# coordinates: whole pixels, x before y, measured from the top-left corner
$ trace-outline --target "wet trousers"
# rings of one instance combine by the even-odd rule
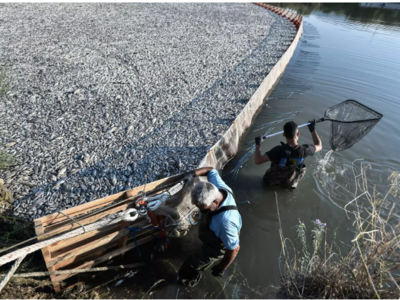
[[[212,266],[216,262],[221,260],[224,256],[225,251],[223,250],[215,251],[215,249],[210,249],[203,244],[203,247],[194,254],[188,257],[185,261],[181,267],[179,271],[179,279],[185,286],[194,287],[199,283],[202,277],[201,272],[206,270]]]

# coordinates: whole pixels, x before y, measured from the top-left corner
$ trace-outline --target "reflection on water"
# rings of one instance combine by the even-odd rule
[[[273,3],[274,6],[289,8],[294,10],[306,17],[317,12],[321,12],[326,15],[336,14],[335,15],[345,16],[346,20],[350,22],[357,22],[365,24],[366,26],[370,26],[374,24],[393,25],[398,26],[400,19],[400,9],[384,9],[373,7],[361,6],[357,3]]]

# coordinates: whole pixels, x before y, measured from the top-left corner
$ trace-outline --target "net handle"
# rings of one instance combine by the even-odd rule
[[[263,136],[263,140],[264,139],[274,136],[284,133],[284,131],[279,131],[281,132],[277,132],[266,136]],[[328,120],[329,120],[331,119],[325,118],[321,118],[317,120],[316,119],[316,123],[322,122]],[[309,122],[298,126],[298,128],[304,127],[310,125],[311,123]]]

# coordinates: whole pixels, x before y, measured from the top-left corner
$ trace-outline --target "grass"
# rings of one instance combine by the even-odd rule
[[[282,248],[280,259],[281,283],[277,294],[277,298],[318,298],[322,299],[367,298],[400,298],[400,243],[400,226],[396,209],[396,204],[389,200],[392,196],[396,197],[400,187],[400,173],[394,171],[388,179],[392,182],[387,188],[384,194],[378,193],[376,185],[369,185],[367,171],[371,169],[370,165],[365,166],[361,165],[360,171],[357,172],[353,161],[354,187],[352,191],[347,190],[353,197],[344,208],[331,199],[332,203],[342,209],[344,214],[351,220],[355,234],[353,239],[349,243],[350,248],[344,255],[336,242],[336,231],[331,232],[328,238],[328,229],[315,221],[311,232],[312,242],[307,241],[307,228],[301,220],[296,227],[298,244],[302,245],[297,250],[292,241],[283,237],[283,233],[280,229]],[[328,244],[327,238],[331,240]]]
[[[18,164],[18,160],[13,156],[9,154],[3,150],[0,150],[0,169],[6,169],[17,164]]]

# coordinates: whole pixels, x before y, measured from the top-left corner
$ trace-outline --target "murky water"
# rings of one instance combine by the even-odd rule
[[[281,250],[275,192],[278,200],[282,230],[285,236],[294,240],[295,236],[294,227],[299,219],[311,226],[311,220],[319,219],[328,224],[328,229],[332,230],[338,227],[339,237],[346,244],[354,236],[347,216],[330,201],[329,196],[342,206],[351,200],[347,191],[337,186],[342,185],[351,191],[354,181],[350,164],[356,159],[363,158],[363,164],[372,164],[369,181],[384,187],[392,170],[399,170],[400,157],[398,153],[400,142],[398,135],[398,122],[400,111],[400,101],[398,95],[400,84],[400,15],[396,12],[385,12],[377,8],[362,8],[354,5],[332,4],[311,12],[314,7],[306,6],[310,14],[304,16],[304,35],[287,69],[245,138],[240,152],[232,162],[240,160],[249,146],[245,144],[272,127],[274,132],[280,131],[286,120],[291,119],[300,124],[323,116],[326,109],[347,99],[354,99],[382,113],[384,117],[372,131],[352,148],[341,152],[331,152],[329,146],[330,123],[317,124],[317,130],[322,140],[324,149],[314,157],[307,159],[308,172],[296,191],[290,191],[280,188],[264,188],[261,179],[269,164],[255,165],[251,156],[240,171],[235,181],[230,183],[238,202],[250,201],[250,204],[240,204],[243,226],[241,234],[241,248],[237,258],[222,280],[215,279],[209,271],[205,273],[199,286],[193,289],[185,288],[176,283],[177,272],[186,255],[200,245],[197,235],[197,228],[192,229],[188,236],[174,241],[168,253],[151,255],[147,252],[147,258],[159,272],[150,279],[142,272],[120,286],[116,295],[120,297],[130,297],[126,292],[139,277],[144,282],[140,289],[146,290],[159,279],[166,279],[146,296],[157,298],[243,298],[274,297],[274,291],[269,286],[278,284],[280,273],[277,261]],[[266,151],[283,141],[283,136],[275,136],[262,143],[262,152]],[[302,128],[300,143],[312,143],[311,136],[307,128]],[[232,177],[232,173],[222,177],[228,182]],[[223,172],[230,172],[234,166],[227,166]]]

